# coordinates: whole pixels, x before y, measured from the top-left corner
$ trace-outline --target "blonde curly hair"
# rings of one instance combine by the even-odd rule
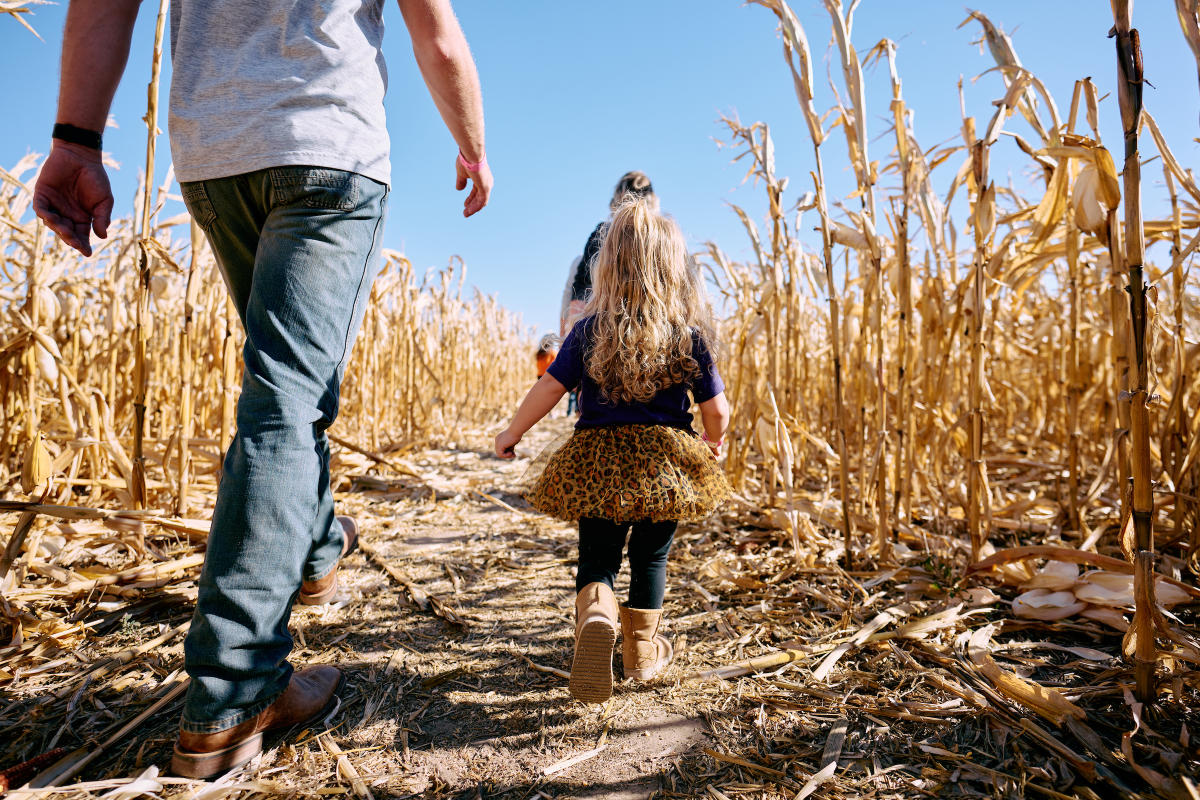
[[[615,209],[593,268],[593,291],[583,315],[592,317],[590,344],[585,356],[585,369],[611,402],[647,402],[658,392],[699,375],[699,367],[693,355],[693,336],[698,335],[711,352],[716,345],[713,320],[702,277],[690,264],[683,234],[673,220],[657,212],[657,203],[648,198],[629,197]]]

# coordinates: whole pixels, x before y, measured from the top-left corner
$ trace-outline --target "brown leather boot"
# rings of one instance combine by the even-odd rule
[[[669,639],[658,633],[663,610],[643,610],[621,606],[620,612],[623,642],[623,664],[625,677],[643,681],[650,680],[671,662],[673,655],[673,647]]]
[[[601,581],[584,586],[576,598],[576,636],[569,688],[572,697],[586,703],[604,702],[611,696],[613,683],[612,660],[617,633],[618,615],[617,601],[610,587]]]
[[[299,603],[305,605],[320,605],[332,602],[338,593],[339,588],[338,579],[338,567],[336,564],[326,576],[315,580],[303,582],[298,599]],[[358,543],[358,525],[354,518],[346,516],[339,516],[335,518],[341,523],[344,533],[344,542],[339,561],[355,550]]]
[[[255,716],[231,728],[213,733],[196,734],[181,730],[175,747],[170,769],[173,774],[189,778],[206,779],[244,764],[262,751],[264,732],[289,728],[316,719],[333,710],[342,678],[341,669],[328,665],[308,667],[293,673],[287,689],[272,704]]]

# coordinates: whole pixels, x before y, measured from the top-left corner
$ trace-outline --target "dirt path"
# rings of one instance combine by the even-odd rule
[[[958,538],[927,534],[944,549],[904,552],[899,562],[847,571],[837,564],[837,541],[814,529],[794,544],[772,514],[735,500],[721,518],[680,529],[668,566],[667,625],[678,655],[665,676],[649,686],[620,683],[608,704],[589,707],[571,700],[565,687],[572,647],[574,528],[529,512],[515,492],[530,457],[570,427],[561,417],[534,428],[514,463],[493,458],[487,433],[458,432],[453,443],[404,456],[411,476],[342,450],[337,455],[339,509],[361,519],[367,553],[354,553],[343,566],[344,602],[294,613],[295,663],[335,663],[347,674],[342,706],[323,724],[271,743],[263,756],[207,787],[184,781],[146,788],[168,798],[350,797],[359,798],[689,798],[767,800],[810,796],[826,798],[1025,797],[1027,786],[1055,787],[1047,797],[1141,796],[1142,782],[1114,753],[1129,723],[1119,633],[1094,624],[1014,620],[995,591],[955,580]],[[26,643],[5,648],[20,674],[0,672],[0,769],[65,746],[72,764],[89,757],[68,800],[97,797],[168,764],[178,724],[182,637],[195,597],[194,571],[140,593],[46,606],[41,618],[26,614]],[[1196,773],[1197,691],[1178,680],[1154,716],[1139,758],[1163,774]],[[999,631],[1006,641],[991,651],[1010,673],[1066,693],[1089,723],[1058,728],[1002,695],[977,667],[966,643]],[[727,681],[694,679],[696,671],[759,659]],[[828,487],[813,479],[803,500],[819,516],[832,502]],[[190,553],[190,546],[160,531],[146,544]]]
[[[510,463],[492,456],[490,434],[460,432],[453,444],[409,454],[398,472],[340,448],[334,453],[339,512],[353,514],[361,521],[364,548],[342,563],[343,600],[323,608],[296,607],[291,626],[296,641],[293,664],[334,663],[347,675],[340,708],[320,726],[272,743],[261,757],[219,780],[240,787],[239,797],[350,794],[360,797],[487,798],[691,796],[703,778],[680,765],[685,758],[704,759],[703,749],[746,737],[714,735],[713,701],[723,699],[721,686],[677,680],[698,665],[709,665],[745,645],[723,621],[715,637],[713,596],[692,581],[699,558],[688,555],[691,544],[720,542],[700,525],[681,530],[670,567],[666,617],[678,651],[675,665],[654,684],[619,684],[609,703],[589,706],[571,700],[566,687],[572,647],[576,531],[533,512],[515,492],[531,457],[571,429],[561,416],[536,426]],[[183,579],[131,602],[118,601],[71,651],[43,643],[22,663],[39,665],[0,689],[0,769],[64,746],[73,760],[89,752],[88,765],[74,776],[92,798],[155,767],[165,774],[178,724],[183,636],[195,596],[194,576]],[[97,744],[143,711],[147,715],[109,746]],[[192,787],[185,782],[163,786],[160,795],[187,797]],[[628,575],[620,575],[616,593],[625,596]],[[84,616],[102,611],[89,605]]]
[[[331,661],[350,667],[341,748],[363,750],[350,758],[377,795],[521,797],[552,796],[643,798],[663,787],[663,778],[680,756],[709,742],[704,721],[689,704],[673,699],[670,679],[653,686],[620,685],[610,703],[591,707],[570,700],[563,676],[546,670],[569,670],[573,626],[575,535],[573,528],[530,513],[512,490],[528,460],[505,463],[490,454],[481,440],[475,449],[430,450],[410,460],[428,488],[409,480],[344,495],[343,508],[353,509],[365,523],[364,540],[374,555],[349,558],[344,584],[351,598],[343,606],[323,611],[301,611],[292,618],[300,642],[295,661]],[[527,457],[568,429],[564,419],[543,422],[519,449]],[[380,565],[391,567],[429,599],[426,611]],[[546,776],[544,769],[601,746],[599,754]]]

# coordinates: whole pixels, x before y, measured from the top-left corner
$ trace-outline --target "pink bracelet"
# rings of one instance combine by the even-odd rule
[[[460,148],[458,155],[458,162],[469,172],[477,173],[481,171],[481,169],[487,164],[486,154],[484,154],[478,162],[470,162],[465,158]]]
[[[701,434],[701,440],[708,444],[712,448],[719,448],[723,446],[724,441],[723,437],[718,441],[714,442],[708,438],[706,432]]]

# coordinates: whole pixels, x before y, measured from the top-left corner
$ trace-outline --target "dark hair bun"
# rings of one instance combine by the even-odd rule
[[[629,171],[622,176],[615,187],[611,205],[614,209],[629,197],[639,198],[654,197],[654,191],[651,181],[645,173],[640,171]]]

